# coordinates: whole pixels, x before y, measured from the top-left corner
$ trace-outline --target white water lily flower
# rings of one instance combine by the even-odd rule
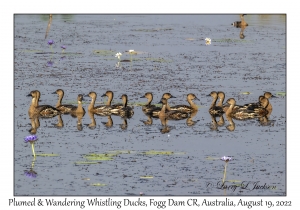
[[[206,38],[205,40],[205,44],[208,45],[212,44],[211,43],[211,39],[210,38]]]
[[[227,162],[232,160],[232,157],[228,157],[224,156],[220,159]]]
[[[132,50],[127,51],[131,54],[135,51],[133,50]]]
[[[120,58],[122,55],[120,52],[116,54],[115,57],[118,57],[119,61],[120,59]]]

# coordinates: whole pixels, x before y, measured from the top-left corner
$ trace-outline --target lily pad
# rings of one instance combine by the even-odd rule
[[[154,62],[165,63],[169,63],[173,61],[162,59],[164,58],[146,58],[146,60]]]
[[[141,179],[151,179],[155,177],[152,176],[140,176]]]
[[[106,153],[111,153],[109,154],[116,156],[114,155],[123,154],[130,154],[137,153],[135,151],[125,150],[117,150],[113,151],[106,151]]]
[[[58,154],[36,154],[36,156],[50,157],[56,157],[61,155]]]
[[[100,183],[95,183],[91,184],[91,186],[106,186],[106,184]]]
[[[113,160],[113,158],[109,157],[94,156],[88,156],[84,158],[88,159],[86,160],[95,161],[104,161]]]
[[[240,94],[248,95],[252,93],[249,92],[241,92]]]
[[[286,94],[286,92],[277,92],[276,95],[283,96],[287,95]]]
[[[142,154],[149,155],[172,155],[175,153],[171,151],[159,151],[151,150],[146,152],[145,152]]]
[[[75,165],[86,165],[95,164],[99,164],[102,162],[90,162],[78,161],[80,162],[75,162]]]
[[[116,52],[115,51],[107,50],[94,50],[93,53],[98,55],[105,56],[115,56]]]

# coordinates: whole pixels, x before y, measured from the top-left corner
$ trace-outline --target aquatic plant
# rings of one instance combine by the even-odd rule
[[[118,52],[120,53],[118,53],[114,56],[117,57],[120,61],[120,59],[122,55],[122,53]]]
[[[228,162],[232,160],[232,157],[224,156],[220,159],[224,161],[225,161],[224,174],[222,182],[224,183],[226,176],[226,171]]]
[[[222,160],[226,162],[233,160],[232,159],[232,157],[228,157],[224,156],[220,159]]]
[[[25,176],[31,178],[36,178],[37,177],[37,173],[35,171],[31,170],[27,171],[29,170],[25,170],[24,173]]]
[[[50,61],[47,62],[47,66],[50,67],[52,67],[54,63],[54,62],[50,60]]]
[[[36,157],[36,155],[34,149],[34,142],[38,140],[37,136],[35,135],[29,135],[31,136],[26,136],[24,139],[25,143],[29,143],[28,142],[31,144],[32,148],[33,156]]]
[[[134,52],[134,50],[130,50],[128,51],[130,55],[130,60],[132,63],[132,55]]]
[[[26,136],[24,139],[25,143],[32,142],[38,140],[38,139],[36,135],[28,135],[30,136]]]
[[[211,43],[211,39],[210,38],[206,38],[205,40],[205,44],[208,45],[212,44]]]
[[[48,45],[52,46],[53,43],[54,45],[54,41],[52,40],[48,40]]]
[[[62,50],[62,53],[64,53],[64,51],[66,48],[66,46],[64,45],[61,46]]]

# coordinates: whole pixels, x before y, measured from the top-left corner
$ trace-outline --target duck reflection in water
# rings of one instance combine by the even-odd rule
[[[77,129],[80,131],[82,131],[83,127],[82,126],[82,119],[85,114],[85,111],[83,107],[82,106],[82,101],[84,101],[83,95],[81,94],[79,94],[77,98],[78,106],[79,107],[75,107],[71,109],[70,113],[73,118],[76,118],[77,116]]]
[[[94,130],[96,127],[96,122],[94,117],[94,113],[90,111],[88,111],[88,114],[91,120],[91,123],[89,124],[85,124],[89,129]]]
[[[62,116],[60,115],[57,116],[58,120],[58,123],[54,124],[51,125],[55,125],[53,126],[59,129],[61,129],[64,125],[62,118]]]
[[[31,123],[31,129],[29,129],[29,132],[32,134],[36,134],[37,132],[37,130],[40,126],[39,116],[40,117],[38,114],[31,114],[33,113],[29,114],[29,118]]]
[[[233,26],[237,28],[241,28],[241,30],[239,34],[240,39],[244,39],[245,38],[244,31],[245,29],[248,25],[244,19],[244,15],[246,14],[244,14],[240,15],[240,17],[241,21],[237,21],[231,24],[233,25]]]
[[[113,121],[111,117],[111,115],[107,115],[107,117],[108,121],[106,122],[102,122],[102,124],[104,124],[106,128],[111,128],[113,125]]]
[[[190,126],[194,126],[199,120],[193,121],[193,118],[197,115],[198,111],[199,110],[194,110],[196,111],[192,111],[186,121],[186,125],[192,127]]]
[[[212,122],[211,123],[210,129],[213,130],[214,130],[218,131],[218,127],[220,127],[224,125],[225,123],[224,119],[223,114],[217,114],[219,115],[214,114],[210,114]],[[219,121],[216,120],[217,117],[219,117]]]

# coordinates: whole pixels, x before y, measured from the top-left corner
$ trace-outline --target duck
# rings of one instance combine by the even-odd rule
[[[107,96],[108,98],[108,100],[106,104],[107,107],[110,107],[110,111],[114,110],[115,109],[117,110],[122,108],[123,106],[124,105],[120,103],[112,105],[111,106],[112,99],[113,101],[114,93],[112,91],[108,90],[109,91],[105,91],[107,92],[105,93],[100,97],[103,97]]]
[[[265,95],[263,96],[269,100],[271,98],[277,98],[277,97],[273,95],[273,94],[269,92],[265,92],[264,94]],[[271,105],[270,100],[266,108],[268,111],[270,115],[272,111],[272,103]]]
[[[269,100],[269,98],[277,98],[276,96],[272,95],[273,94],[269,92],[265,92],[263,96],[259,96],[258,101],[259,102],[257,102],[246,104],[243,106],[246,107],[257,106],[261,106],[262,104],[261,105],[262,101],[261,100],[267,101],[263,98],[266,98],[268,102],[268,103],[266,102],[262,102],[265,104],[267,103],[267,105],[268,106],[264,107],[268,112],[270,115],[272,111],[272,106]]]
[[[225,112],[226,116],[232,117],[236,119],[242,120],[252,118],[259,117],[267,114],[267,110],[265,108],[268,104],[268,99],[264,98],[261,102],[261,106],[253,107],[255,106],[244,108],[246,107],[243,107],[239,109],[234,109],[236,102],[234,98],[231,98],[227,100],[227,103],[230,105],[227,111]]]
[[[151,111],[152,110],[157,108],[157,106],[153,105],[151,105],[151,103],[153,99],[153,94],[150,92],[148,92],[144,94],[145,95],[139,98],[146,98],[148,99],[147,103],[143,106],[142,107],[142,111],[146,113]]]
[[[56,94],[60,97],[58,97],[58,101],[55,107],[57,109],[63,114],[67,114],[70,113],[71,109],[76,108],[76,106],[69,104],[61,104],[62,100],[64,96],[64,91],[61,89],[57,89],[56,91],[51,94]]]
[[[222,91],[218,91],[217,93],[219,100],[219,101],[216,106],[222,107],[224,114],[227,111],[230,105],[225,103],[226,104],[223,104],[225,97],[225,93]],[[236,109],[240,109],[244,106],[240,105],[235,105],[233,109],[236,110]]]
[[[88,107],[88,111],[96,114],[99,115],[105,116],[111,114],[111,112],[110,112],[112,108],[110,108],[112,107],[108,105],[96,106],[95,108],[94,104],[95,106],[96,97],[97,99],[97,94],[94,92],[88,92],[90,93],[86,96],[88,96],[92,98],[90,105]]]
[[[120,99],[122,99],[123,103],[123,107],[120,109],[118,109],[118,111],[117,115],[118,115],[124,118],[126,117],[127,118],[131,118],[133,116],[134,112],[132,108],[133,107],[127,106],[128,100],[128,96],[125,94],[123,94]]]
[[[248,22],[247,24],[244,19],[244,15],[247,15],[245,14],[241,14],[240,17],[241,21],[236,21],[233,23],[231,24],[234,26],[238,28],[239,28],[243,27],[248,26]]]
[[[170,108],[171,111],[178,111],[182,112],[189,113],[196,111],[198,111],[198,107],[197,106],[193,101],[193,100],[197,100],[201,101],[194,95],[196,94],[190,93],[187,96],[187,101],[190,105],[191,106],[183,105],[178,105],[171,107]]]
[[[152,115],[150,116],[155,117],[157,118],[162,108],[163,107],[157,107],[153,108],[145,114],[148,115]],[[164,93],[162,96],[162,98],[165,98],[167,100],[171,98],[176,98],[176,97],[169,93]],[[166,105],[166,111],[171,111],[171,109],[168,103]]]
[[[29,116],[36,115],[38,115],[42,117],[53,117],[57,115],[61,114],[59,110],[54,107],[53,107],[49,105],[39,105],[39,100],[41,93],[40,95],[40,91],[36,90],[33,90],[26,96],[30,97],[31,95],[32,99],[32,102],[29,109],[28,114],[29,112]]]
[[[70,113],[72,116],[76,116],[76,117],[80,115],[84,116],[85,112],[85,110],[82,106],[83,96],[82,94],[79,94],[77,98],[78,106],[79,107],[74,106],[70,111]]]
[[[210,96],[214,99],[213,100],[209,109],[209,113],[212,115],[220,115],[224,113],[223,108],[222,106],[216,106],[216,102],[218,98],[218,93],[216,91],[212,91],[209,95],[206,96]]]
[[[161,119],[174,120],[178,120],[185,119],[189,117],[189,114],[187,113],[181,112],[176,110],[175,112],[175,110],[166,112],[167,106],[167,100],[166,98],[162,98],[159,103],[163,105],[162,106],[160,113],[159,111],[158,117]]]

